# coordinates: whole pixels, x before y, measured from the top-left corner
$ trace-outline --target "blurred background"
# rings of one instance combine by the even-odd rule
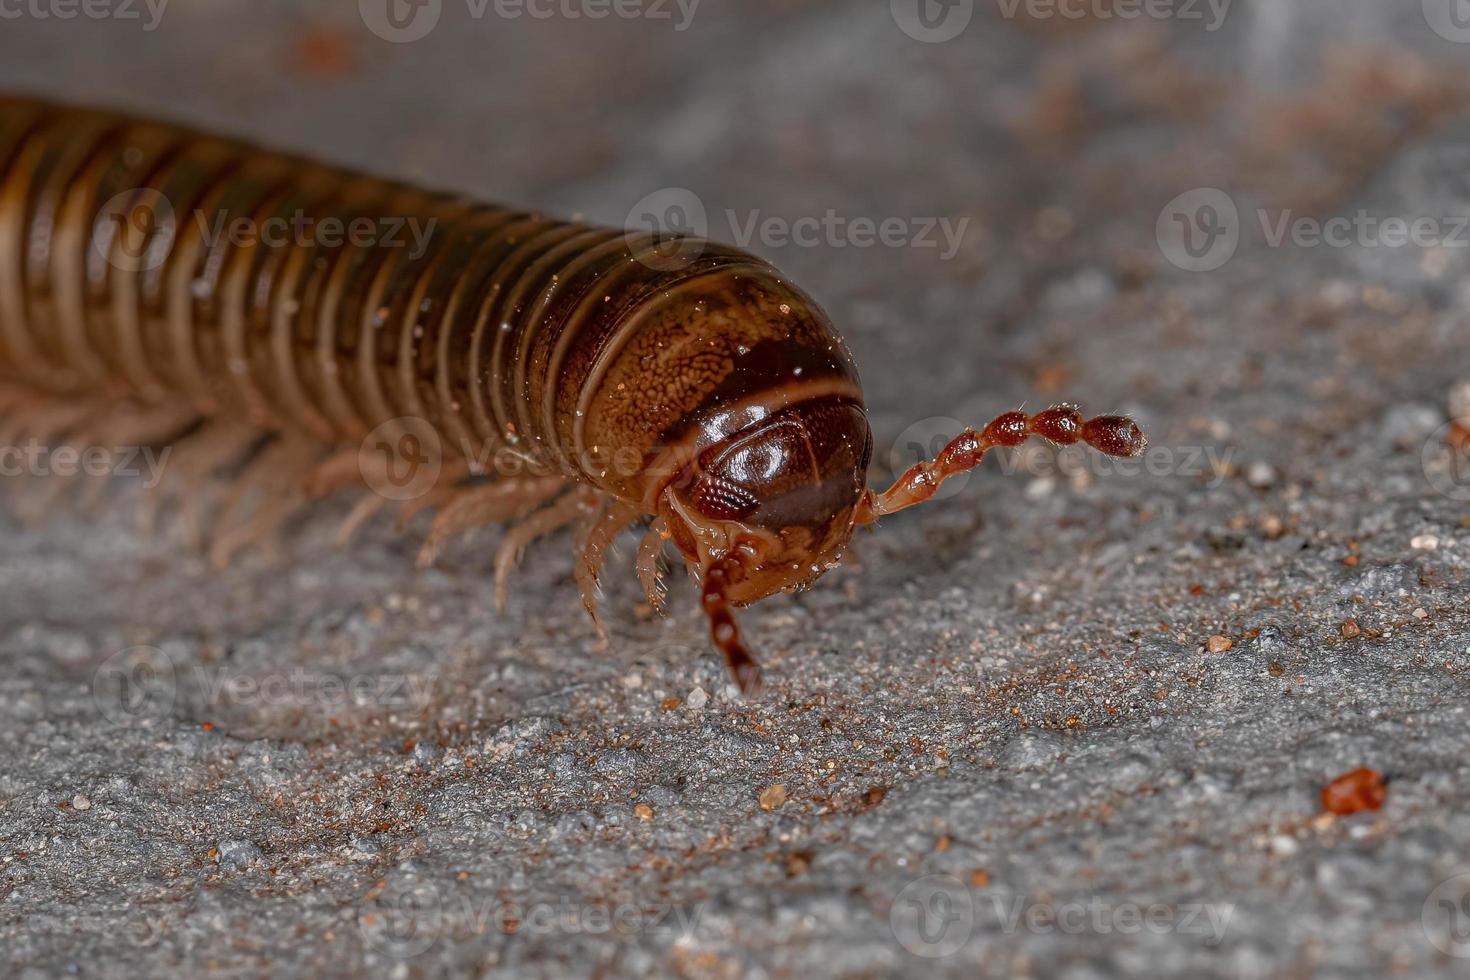
[[[330,546],[345,503],[308,520],[284,569],[246,561],[219,575],[114,521],[8,528],[0,555],[0,722],[12,756],[0,772],[0,946],[21,975],[450,973],[531,974],[1196,976],[1455,975],[1465,961],[1470,736],[1463,715],[1470,623],[1464,604],[1470,470],[1454,452],[1456,415],[1470,415],[1470,10],[1458,0],[194,0],[0,0],[0,90],[157,116],[434,187],[617,225],[671,217],[767,256],[826,307],[857,358],[879,447],[874,482],[999,411],[1063,399],[1140,418],[1156,450],[1140,467],[1058,466],[1043,448],[1017,474],[989,466],[943,503],[891,520],[811,594],[775,599],[746,615],[776,688],[758,705],[730,698],[686,596],[666,625],[637,614],[633,576],[607,573],[614,650],[594,653],[561,541],[532,553],[506,617],[489,610],[486,537],[424,576],[411,568],[417,541],[382,526],[346,554]],[[301,670],[425,681],[425,702],[187,697],[180,679],[161,714],[121,726],[92,690],[101,664],[138,644],[165,651],[177,671],[225,670],[261,680]],[[688,930],[519,929],[527,907],[693,909]],[[1328,779],[1361,765],[1392,776],[1383,812],[1333,819],[1318,798]],[[1026,919],[1094,904],[1107,912],[1075,930]],[[1164,926],[1129,930],[1112,916],[1158,905]]]

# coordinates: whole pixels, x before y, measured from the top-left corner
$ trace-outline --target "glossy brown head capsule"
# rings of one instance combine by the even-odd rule
[[[712,640],[725,656],[733,677],[747,695],[760,688],[760,667],[742,644],[728,606],[742,606],[780,591],[804,588],[838,562],[855,528],[928,499],[947,478],[977,466],[991,447],[1018,445],[1035,435],[1063,445],[1082,441],[1108,455],[1133,456],[1145,449],[1146,441],[1139,427],[1128,418],[1108,416],[1085,420],[1075,408],[1060,405],[1032,415],[1017,411],[999,416],[981,431],[967,430],[949,443],[934,460],[914,465],[883,493],[864,487],[874,441],[853,379],[833,370],[822,383],[798,387],[790,345],[775,345],[786,357],[777,370],[754,373],[744,406],[745,427],[728,431],[723,410],[695,420],[710,437],[708,446],[662,490],[657,510],[686,561],[702,580],[702,605],[711,622]],[[802,394],[796,397],[777,381],[783,377]],[[761,389],[770,407],[761,406],[753,390]],[[807,316],[821,316],[815,305],[808,305]]]
[[[443,476],[436,487],[402,504],[402,519],[426,507],[437,512],[419,561],[427,565],[447,539],[476,526],[513,520],[495,559],[497,597],[503,604],[509,574],[530,542],[570,523],[582,528],[576,575],[585,606],[601,630],[595,597],[602,558],[619,532],[641,517],[652,518],[636,564],[650,603],[660,605],[659,555],[671,540],[698,581],[712,636],[744,692],[760,688],[760,668],[741,643],[731,610],[776,592],[803,587],[838,562],[855,528],[927,499],[945,478],[977,465],[988,450],[1037,436],[1124,456],[1141,451],[1144,437],[1129,419],[1084,419],[1071,407],[1002,415],[979,432],[968,431],[881,493],[864,487],[873,442],[853,361],[825,313],[763,259],[713,243],[595,227],[419,190],[161,123],[0,97],[0,414],[12,437],[60,432],[83,445],[178,440],[186,485],[164,484],[157,493],[214,514],[211,556],[219,564],[244,545],[273,535],[300,501],[366,480],[380,495],[362,499],[344,524],[344,536],[391,500],[396,466],[376,450],[406,444]],[[535,467],[478,481],[501,450]],[[340,229],[365,226],[376,234],[345,240]],[[262,233],[274,227],[298,230],[281,241]]]

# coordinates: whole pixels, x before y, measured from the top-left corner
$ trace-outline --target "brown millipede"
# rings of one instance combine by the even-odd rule
[[[391,478],[396,459],[371,447],[404,446],[438,475],[431,490],[404,503],[404,515],[432,505],[437,511],[421,561],[459,531],[515,519],[496,559],[497,596],[503,602],[507,575],[528,543],[569,523],[583,526],[577,581],[594,621],[596,581],[604,553],[618,533],[644,516],[652,522],[638,550],[637,568],[651,605],[661,605],[658,558],[670,540],[698,579],[711,635],[743,692],[760,687],[760,667],[742,644],[730,608],[807,584],[838,562],[854,528],[929,498],[943,479],[976,466],[990,447],[1017,445],[1033,435],[1124,456],[1139,453],[1145,440],[1134,422],[1116,415],[1085,420],[1071,407],[1003,414],[979,431],[968,430],[880,493],[864,486],[873,443],[856,371],[845,345],[819,307],[764,259],[702,239],[592,227],[419,190],[168,125],[18,99],[0,99],[0,394],[5,435],[178,441],[176,468],[187,488],[233,465],[236,471],[215,503],[214,558],[271,533],[303,500],[351,483]],[[415,249],[321,233],[272,242],[258,231],[279,224],[382,229],[396,220],[430,230]],[[502,450],[527,463],[524,470],[486,482],[482,462]],[[366,497],[347,521],[348,531],[385,503],[383,495]],[[187,514],[199,493],[179,494]]]

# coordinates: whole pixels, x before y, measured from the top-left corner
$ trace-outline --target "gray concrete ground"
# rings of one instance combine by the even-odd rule
[[[0,971],[19,976],[610,976],[1453,976],[1467,972],[1470,870],[1467,582],[1470,481],[1445,444],[1451,391],[1469,378],[1469,50],[1449,2],[1090,3],[1079,21],[1026,1],[929,6],[834,0],[634,4],[642,16],[592,19],[598,4],[429,3],[400,29],[364,5],[217,0],[168,6],[38,0],[0,10],[0,87],[166,115],[423,182],[620,224],[646,195],[680,187],[704,206],[712,235],[750,241],[824,302],[857,355],[881,448],[875,481],[959,424],[1062,397],[1138,416],[1156,447],[1140,468],[1044,452],[983,468],[960,493],[863,534],[855,560],[803,595],[764,602],[744,618],[767,663],[770,692],[753,704],[732,697],[681,579],[666,622],[641,613],[626,539],[605,582],[614,645],[602,653],[577,601],[565,537],[531,553],[503,616],[489,602],[490,532],[453,545],[435,571],[415,572],[416,537],[377,523],[346,552],[330,541],[351,500],[330,500],[300,522],[279,562],[251,555],[219,574],[174,542],[135,535],[127,488],[93,521],[72,513],[0,538]],[[1327,780],[1362,765],[1391,779],[1382,811],[1333,819],[1318,803]],[[848,221],[896,219],[894,243],[860,247]],[[812,239],[783,241],[781,222],[818,219]]]

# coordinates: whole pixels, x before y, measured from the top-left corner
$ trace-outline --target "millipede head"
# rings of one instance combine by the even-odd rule
[[[969,428],[949,443],[934,460],[917,463],[884,492],[864,487],[873,439],[863,409],[851,401],[829,397],[798,403],[707,449],[666,488],[659,506],[672,538],[700,582],[713,642],[725,657],[734,680],[748,696],[760,689],[760,668],[741,641],[730,609],[778,592],[803,588],[837,563],[855,528],[929,499],[944,480],[977,466],[992,447],[1017,446],[1036,435],[1061,445],[1083,442],[1108,456],[1136,456],[1147,446],[1142,430],[1130,419],[1116,415],[1084,419],[1073,406],[1060,405],[1032,415],[1021,412],[1004,413],[978,432]]]

